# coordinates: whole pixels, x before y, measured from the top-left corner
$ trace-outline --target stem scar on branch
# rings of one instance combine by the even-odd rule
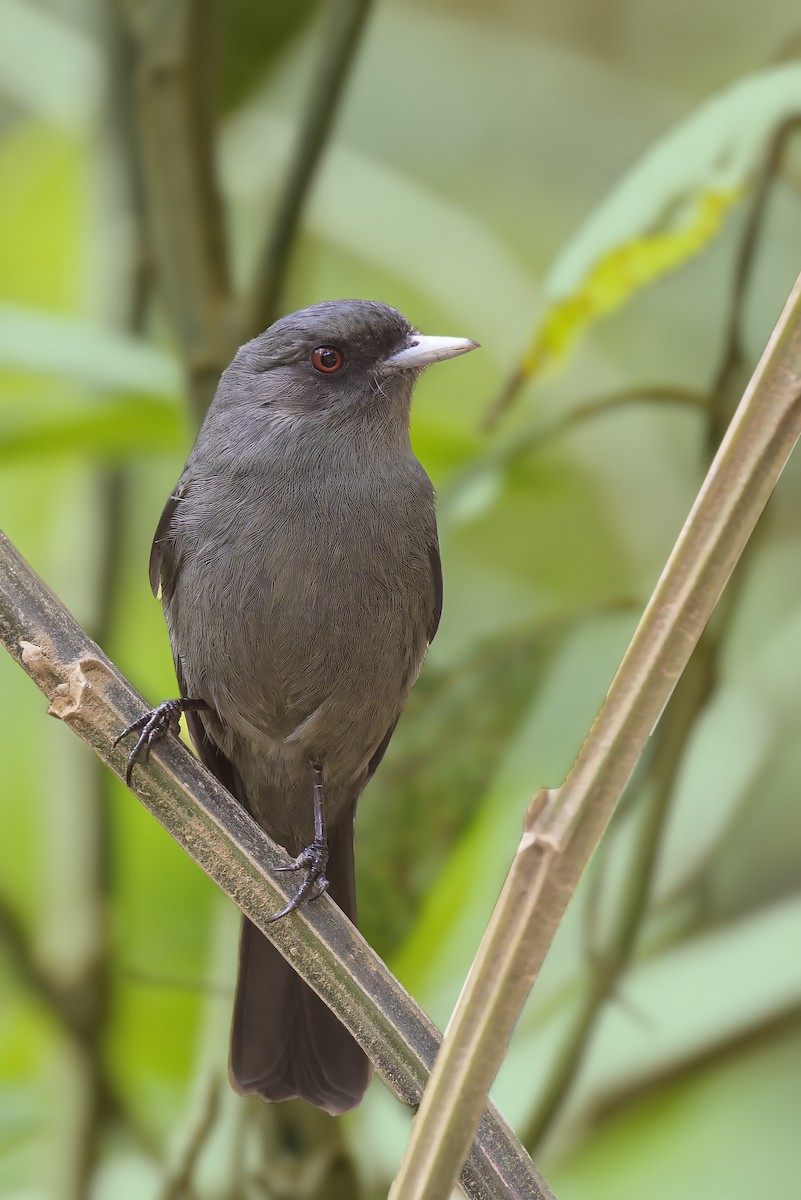
[[[103,663],[93,656],[85,656],[67,664],[61,662],[45,638],[38,643],[25,640],[19,642],[22,661],[32,676],[49,684],[47,692],[51,699],[47,714],[63,721],[76,715],[84,709],[89,698],[86,694],[94,688],[89,675],[99,671],[105,676],[107,671]]]

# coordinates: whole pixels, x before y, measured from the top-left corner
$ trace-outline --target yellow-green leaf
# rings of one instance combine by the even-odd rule
[[[716,191],[703,192],[693,199],[684,221],[676,227],[639,236],[611,250],[592,267],[575,292],[550,306],[523,361],[523,371],[528,377],[539,374],[552,362],[565,356],[585,327],[622,306],[635,294],[650,283],[674,270],[699,253],[717,236],[726,214],[738,198],[741,189],[732,189],[728,192]]]

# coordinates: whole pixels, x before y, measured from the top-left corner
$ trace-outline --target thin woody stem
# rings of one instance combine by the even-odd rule
[[[294,915],[291,920],[270,924],[270,914],[289,899],[276,869],[285,864],[285,854],[178,739],[168,738],[154,748],[148,767],[134,776],[132,791],[175,839],[292,964],[297,973],[319,994],[369,1055],[393,1092],[406,1104],[418,1104],[441,1042],[438,1032],[340,910],[326,896]],[[46,587],[5,536],[0,533],[0,641],[51,701],[49,712],[64,721],[120,779],[124,776],[127,756],[112,745],[114,734],[147,707],[142,699]],[[488,1103],[461,1175],[461,1186],[471,1200],[549,1200],[550,1190],[497,1110]]]

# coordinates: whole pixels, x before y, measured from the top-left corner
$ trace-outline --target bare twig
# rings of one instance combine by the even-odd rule
[[[113,1082],[100,1059],[92,1054],[86,1055],[87,1029],[87,1012],[83,1003],[83,993],[80,988],[58,985],[34,958],[30,951],[28,936],[17,916],[5,898],[0,897],[0,935],[10,956],[13,965],[21,981],[49,1011],[85,1059],[89,1071],[95,1073],[89,1083],[106,1120],[124,1122],[137,1138],[142,1138],[141,1130],[129,1124],[123,1103]]]
[[[202,1112],[199,1120],[186,1148],[180,1165],[175,1173],[167,1183],[162,1193],[162,1200],[184,1200],[190,1193],[192,1179],[197,1162],[215,1126],[220,1106],[220,1080],[215,1076],[208,1085]]]
[[[561,789],[536,796],[527,817],[526,830],[488,928],[452,1018],[412,1132],[408,1152],[391,1193],[392,1200],[443,1200],[448,1196],[489,1087],[502,1060],[509,1037],[568,902],[644,746],[676,684],[801,432],[801,282],[799,278],[719,451],[578,759]]]
[[[63,1024],[71,1033],[75,1035],[76,1021],[72,1006],[66,1000],[60,989],[31,954],[27,935],[22,923],[5,897],[0,897],[0,934],[15,970],[23,983]]]
[[[502,387],[500,392],[487,408],[481,419],[480,428],[487,433],[492,431],[515,402],[520,392],[527,382],[529,377],[521,365],[517,365],[508,377]]]
[[[253,1162],[241,1187],[242,1196],[263,1199],[312,1200],[361,1200],[372,1190],[365,1188],[347,1146],[342,1123],[298,1099],[269,1108],[258,1104],[251,1112],[250,1126],[258,1141],[258,1160]],[[269,1111],[273,1118],[268,1127],[263,1116]]]
[[[290,254],[309,189],[335,118],[373,0],[332,0],[327,6],[326,22],[320,38],[320,50],[306,109],[302,119],[293,159],[280,195],[264,249],[257,267],[253,290],[244,319],[244,339],[252,338],[276,320]]]
[[[736,399],[736,391],[744,362],[741,340],[741,327],[744,302],[749,287],[759,239],[764,223],[768,202],[790,138],[801,126],[801,116],[797,115],[786,119],[777,129],[767,150],[762,168],[759,175],[736,260],[730,308],[725,329],[720,362],[712,388],[711,417],[707,442],[710,452],[714,452],[723,434],[727,418]]]
[[[726,1071],[744,1052],[756,1050],[761,1046],[777,1046],[781,1037],[789,1035],[794,1041],[801,1026],[801,1004],[789,1004],[784,1010],[768,1016],[757,1025],[729,1031],[709,1044],[691,1045],[685,1048],[686,1053],[670,1063],[661,1063],[652,1069],[646,1080],[636,1079],[618,1085],[597,1100],[590,1115],[590,1120],[597,1122],[642,1099],[644,1095],[654,1095],[684,1080],[693,1079],[697,1080],[703,1071],[717,1066]]]
[[[705,393],[675,386],[647,384],[608,393],[581,403],[547,421],[541,421],[529,429],[518,430],[513,438],[509,438],[487,450],[478,460],[465,468],[440,492],[440,512],[445,514],[466,488],[491,472],[501,468],[523,456],[539,450],[552,441],[589,421],[620,409],[650,403],[681,407],[702,411],[709,406],[709,398]]]
[[[286,863],[286,856],[179,740],[171,737],[158,744],[146,770],[136,769],[132,790],[177,841],[293,965],[296,971],[326,1002],[367,1051],[391,1089],[404,1103],[417,1105],[439,1046],[438,1032],[327,895],[282,923],[271,924],[268,918],[290,898],[292,889],[274,869]],[[65,721],[121,779],[125,777],[125,749],[112,747],[113,735],[145,710],[145,703],[39,579],[5,536],[0,534],[0,640],[51,701],[49,712]],[[488,1104],[462,1173],[461,1185],[470,1198],[529,1200],[551,1196],[548,1188],[498,1112]]]

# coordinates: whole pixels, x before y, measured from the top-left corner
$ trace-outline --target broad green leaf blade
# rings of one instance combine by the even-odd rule
[[[707,1200],[732,1200],[736,1197],[762,1196],[788,1200],[797,1195],[799,1172],[797,1095],[801,1063],[801,1033],[796,1022],[765,1036],[762,1040],[730,1048],[727,1054],[711,1058],[701,1069],[669,1079],[659,1090],[632,1098],[632,1103],[606,1114],[595,1114],[594,1129],[584,1131],[583,1139],[548,1169],[558,1196],[579,1200],[673,1200],[679,1195]]]
[[[0,424],[0,464],[27,459],[34,461],[55,456],[83,455],[119,459],[143,453],[148,454],[178,451],[188,443],[186,415],[181,407],[170,400],[141,395],[98,396],[88,403],[83,396],[78,399],[69,388],[59,395],[37,398],[32,402],[27,396],[11,403],[4,399]]]
[[[548,304],[520,366],[522,377],[534,377],[567,355],[577,339],[593,322],[626,304],[644,287],[676,269],[701,252],[718,236],[727,214],[749,184],[771,134],[786,119],[801,111],[801,67],[793,63],[754,75],[718,95],[650,150],[592,215],[556,259],[545,288]]]
[[[801,1006],[801,956],[790,951],[797,945],[801,928],[801,897],[794,896],[691,939],[627,973],[620,990],[627,1003],[609,1006],[583,1072],[586,1090],[629,1087],[720,1046]]]
[[[47,7],[16,0],[4,0],[2,15],[2,36],[0,40],[0,94],[21,111],[29,113],[58,128],[72,130],[86,127],[98,107],[102,95],[103,67],[97,44],[76,24],[69,24]]]
[[[66,317],[40,310],[0,303],[0,368],[12,368],[38,375],[51,375],[114,391],[139,392],[150,395],[178,395],[181,388],[180,374],[176,362],[146,342],[105,326],[83,319]]]

